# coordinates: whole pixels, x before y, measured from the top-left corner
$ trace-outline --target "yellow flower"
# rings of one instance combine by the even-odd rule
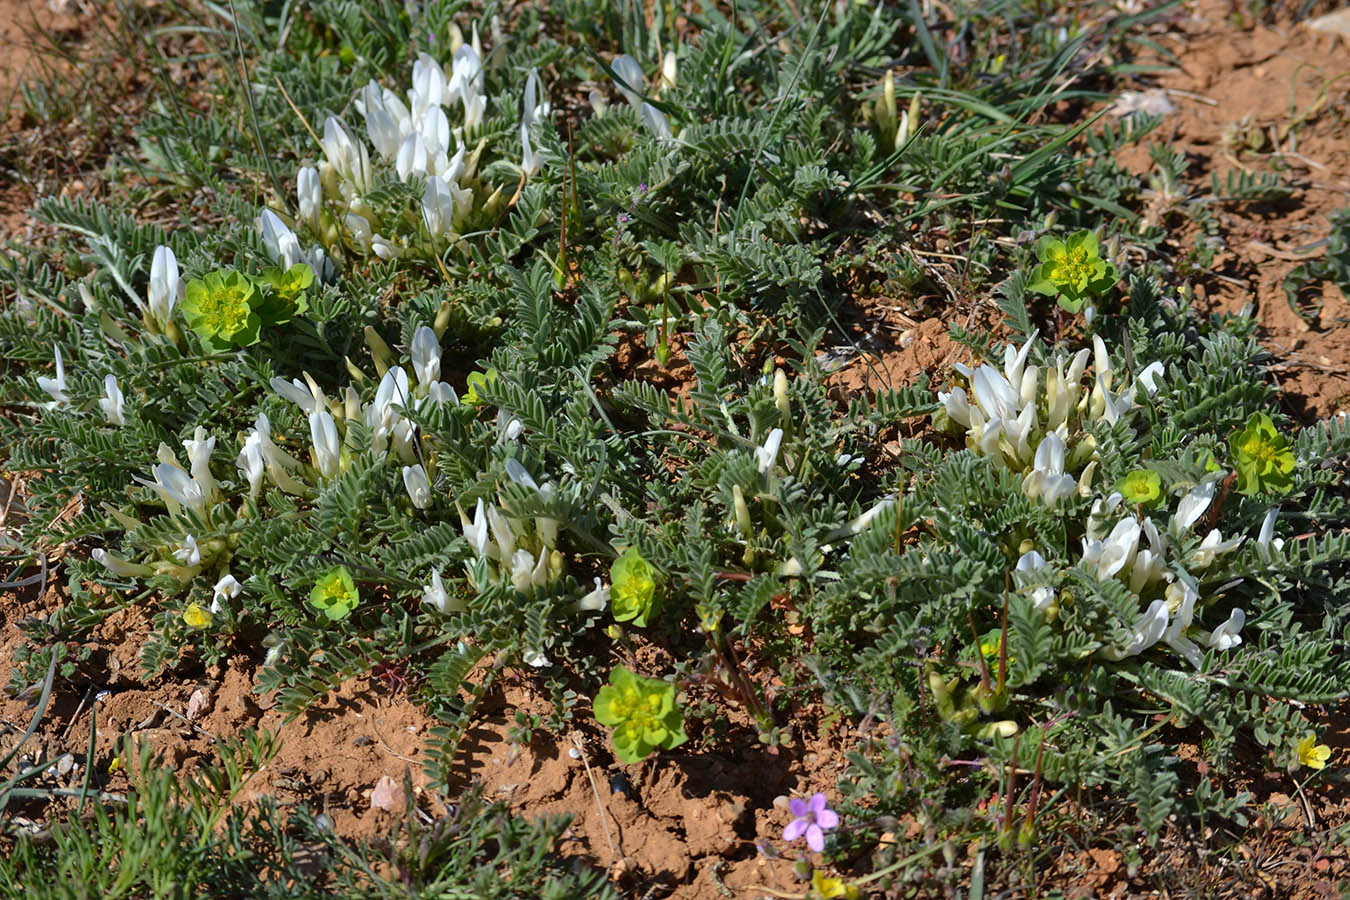
[[[200,606],[196,603],[190,603],[184,611],[182,615],[184,621],[190,628],[199,629],[208,627],[211,623],[213,618],[211,613]]]
[[[844,898],[844,900],[856,900],[860,893],[856,885],[844,883],[843,879],[825,876],[821,870],[814,870],[812,878],[812,888],[818,896],[827,900],[834,898]]]
[[[1314,770],[1324,769],[1332,753],[1329,746],[1316,744],[1316,737],[1314,733],[1309,732],[1298,742],[1296,750],[1298,764]]]

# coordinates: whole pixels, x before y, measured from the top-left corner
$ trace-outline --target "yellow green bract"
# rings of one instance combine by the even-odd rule
[[[1117,489],[1121,494],[1126,503],[1133,505],[1151,505],[1162,497],[1161,480],[1158,473],[1150,470],[1135,470],[1123,477],[1117,485]]]
[[[1271,492],[1287,492],[1292,486],[1292,473],[1295,466],[1295,458],[1287,439],[1277,431],[1271,418],[1263,413],[1255,413],[1248,420],[1245,428],[1229,440],[1238,477],[1238,491],[1247,495]]]
[[[609,685],[601,688],[594,701],[594,713],[597,721],[614,729],[612,738],[617,758],[626,764],[640,761],[656,749],[671,749],[688,739],[684,733],[682,712],[675,702],[676,686],[658,679],[644,678],[621,666],[611,672]]]
[[[645,627],[657,609],[657,572],[641,555],[636,547],[630,547],[614,563],[611,570],[611,603],[614,619],[620,622],[631,620],[636,627]]]
[[[331,570],[320,578],[315,585],[310,596],[311,604],[326,614],[330,619],[339,620],[349,615],[359,602],[359,594],[350,573],[345,567],[340,566]]]
[[[261,319],[257,310],[263,300],[251,281],[242,273],[215,271],[187,283],[181,308],[190,326],[210,349],[221,351],[250,345],[258,341]]]
[[[1037,254],[1041,264],[1032,270],[1033,278],[1028,288],[1033,291],[1056,297],[1060,306],[1071,312],[1077,312],[1089,297],[1104,295],[1118,279],[1118,273],[1110,262],[1101,258],[1096,237],[1091,231],[1079,231],[1063,241],[1046,235],[1037,246]]]
[[[298,263],[285,270],[275,267],[264,269],[260,277],[260,285],[263,289],[263,301],[258,311],[264,326],[284,325],[308,310],[308,304],[305,293],[314,284],[314,272],[308,264]]]

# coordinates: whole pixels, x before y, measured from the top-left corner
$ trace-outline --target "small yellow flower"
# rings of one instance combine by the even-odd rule
[[[1332,753],[1329,746],[1316,744],[1316,737],[1314,733],[1309,732],[1298,742],[1296,750],[1298,764],[1314,770],[1324,769]]]
[[[825,876],[821,870],[814,870],[812,878],[812,888],[816,895],[827,900],[833,900],[833,898],[844,898],[844,900],[854,900],[859,897],[860,892],[856,885],[845,883],[843,879]]]
[[[211,613],[194,602],[189,604],[182,614],[183,620],[190,628],[199,629],[206,628],[211,624],[213,617]]]

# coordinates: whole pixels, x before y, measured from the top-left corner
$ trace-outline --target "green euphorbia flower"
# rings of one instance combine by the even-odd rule
[[[1133,471],[1124,476],[1117,484],[1117,489],[1121,494],[1126,503],[1133,505],[1152,505],[1162,497],[1161,480],[1160,475],[1154,471],[1142,469]]]
[[[215,271],[187,283],[184,296],[180,306],[190,326],[211,350],[221,351],[250,345],[258,341],[261,321],[258,311],[263,299],[248,277],[236,271]]]
[[[328,572],[317,581],[310,595],[310,603],[334,620],[345,619],[359,603],[359,593],[350,572],[343,566],[338,566]]]
[[[620,622],[632,620],[636,627],[645,627],[658,608],[657,570],[642,557],[636,547],[629,547],[627,551],[615,561],[611,569],[611,606],[615,620]]]
[[[462,401],[466,405],[474,406],[483,402],[478,392],[478,387],[485,387],[495,381],[498,373],[494,368],[490,368],[483,372],[471,372],[466,379],[466,393]]]
[[[258,310],[262,323],[266,326],[283,325],[307,311],[308,305],[305,293],[314,281],[314,272],[308,264],[299,263],[286,270],[276,267],[269,267],[261,273],[260,280],[268,289],[263,290],[263,301]]]
[[[1048,235],[1039,242],[1036,251],[1041,264],[1032,271],[1033,279],[1027,288],[1040,293],[1056,297],[1060,306],[1071,312],[1078,312],[1089,297],[1104,295],[1115,283],[1119,277],[1113,265],[1100,257],[1097,239],[1091,231],[1080,231],[1061,241]]]
[[[601,689],[594,700],[593,709],[597,722],[614,728],[612,738],[617,758],[624,763],[639,762],[656,749],[671,749],[685,742],[682,712],[676,704],[676,686],[665,681],[640,677],[623,666],[611,671],[610,684]]]
[[[1278,432],[1269,416],[1263,413],[1254,413],[1248,420],[1244,429],[1230,438],[1230,446],[1238,476],[1238,492],[1249,495],[1266,492],[1286,492],[1292,487],[1292,473],[1296,460],[1287,438]]]

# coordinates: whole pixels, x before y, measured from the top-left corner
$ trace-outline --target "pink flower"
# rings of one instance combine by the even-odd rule
[[[783,840],[793,842],[804,834],[810,849],[817,852],[824,851],[824,831],[837,827],[840,821],[837,813],[827,808],[827,799],[823,793],[816,793],[807,801],[797,798],[790,799],[789,806],[794,819],[784,830]]]

